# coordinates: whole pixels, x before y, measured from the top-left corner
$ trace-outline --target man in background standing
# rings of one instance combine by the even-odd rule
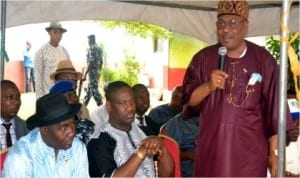
[[[26,44],[26,48],[23,52],[24,62],[25,75],[26,85],[25,86],[26,90],[24,91],[29,92],[31,92],[31,81],[33,86],[33,91],[35,91],[35,80],[34,73],[33,58],[31,52],[31,43],[27,41]]]
[[[49,27],[45,28],[48,33],[50,37],[50,41],[42,46],[36,53],[35,55],[34,66],[35,70],[36,86],[36,95],[37,99],[44,95],[48,93],[49,90],[53,84],[53,82],[49,77],[55,70],[57,65],[60,60],[69,60],[70,58],[68,51],[62,46],[60,45],[59,44],[61,40],[63,35],[67,30],[63,28],[61,24],[58,22],[51,22]]]
[[[89,74],[88,88],[87,87],[86,95],[84,98],[84,104],[87,106],[90,100],[91,96],[93,96],[98,107],[99,106],[104,102],[102,102],[102,98],[99,92],[98,86],[98,82],[100,75],[100,74],[102,67],[103,62],[102,55],[102,51],[100,47],[96,45],[95,34],[94,36],[93,34],[88,36],[88,42],[90,47],[89,47],[87,55],[87,64],[88,66],[83,78],[83,80],[87,80],[86,79],[87,74]]]

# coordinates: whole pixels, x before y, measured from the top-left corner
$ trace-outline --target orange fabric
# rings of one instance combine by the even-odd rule
[[[4,162],[6,157],[9,150],[9,148],[5,148],[7,149],[1,150],[0,156],[1,158],[0,167],[0,171],[1,173],[4,166]]]
[[[159,138],[160,136],[163,140],[168,150],[172,157],[174,162],[175,170],[174,177],[181,177],[181,168],[180,155],[180,151],[177,142],[173,139],[164,134],[159,134]],[[162,127],[161,131],[165,130],[163,128],[165,127]]]

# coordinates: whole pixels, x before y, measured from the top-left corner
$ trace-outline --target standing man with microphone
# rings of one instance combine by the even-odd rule
[[[279,100],[278,95],[278,84],[279,72],[277,64],[271,55],[264,48],[245,40],[248,29],[248,15],[249,7],[246,1],[221,0],[218,5],[218,15],[216,24],[218,40],[217,44],[208,47],[195,54],[185,74],[183,85],[183,104],[190,106],[200,105],[200,114],[201,122],[198,137],[196,143],[195,166],[194,177],[266,177],[268,167],[272,176],[276,176],[277,166],[277,159],[275,155],[275,151],[277,147],[278,105]],[[287,114],[287,130],[292,129],[292,122],[289,111]],[[227,49],[227,54],[222,53],[218,54],[218,49],[222,50],[222,46]]]

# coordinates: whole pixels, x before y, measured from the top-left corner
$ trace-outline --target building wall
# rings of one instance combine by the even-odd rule
[[[25,92],[25,77],[24,66],[23,61],[17,60],[12,60],[8,62],[5,62],[4,65],[4,79],[13,81],[17,86],[22,93]],[[85,61],[72,61],[72,62],[74,66],[77,71],[82,72],[82,68],[87,66]],[[83,84],[86,85],[87,81]]]
[[[24,66],[23,61],[9,61],[4,63],[4,79],[13,81],[17,86],[19,88],[20,92],[24,92],[25,90],[25,79]]]
[[[172,90],[175,86],[182,85],[182,84],[186,69],[195,53],[196,53],[201,49],[208,45],[207,44],[196,39],[182,34],[176,33],[174,33],[174,37],[170,40],[169,53],[169,60],[165,74],[168,76],[165,76],[167,82],[167,86],[168,90]]]

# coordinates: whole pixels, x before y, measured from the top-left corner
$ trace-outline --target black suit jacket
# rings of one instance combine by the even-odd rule
[[[139,126],[144,132],[147,136],[152,135],[158,135],[159,133],[160,128],[152,119],[151,120],[149,116],[145,116],[145,119],[147,126]]]
[[[27,134],[29,131],[26,126],[26,122],[17,116],[18,117],[12,118],[14,119],[15,127],[15,131],[17,140],[19,140],[19,138]]]

